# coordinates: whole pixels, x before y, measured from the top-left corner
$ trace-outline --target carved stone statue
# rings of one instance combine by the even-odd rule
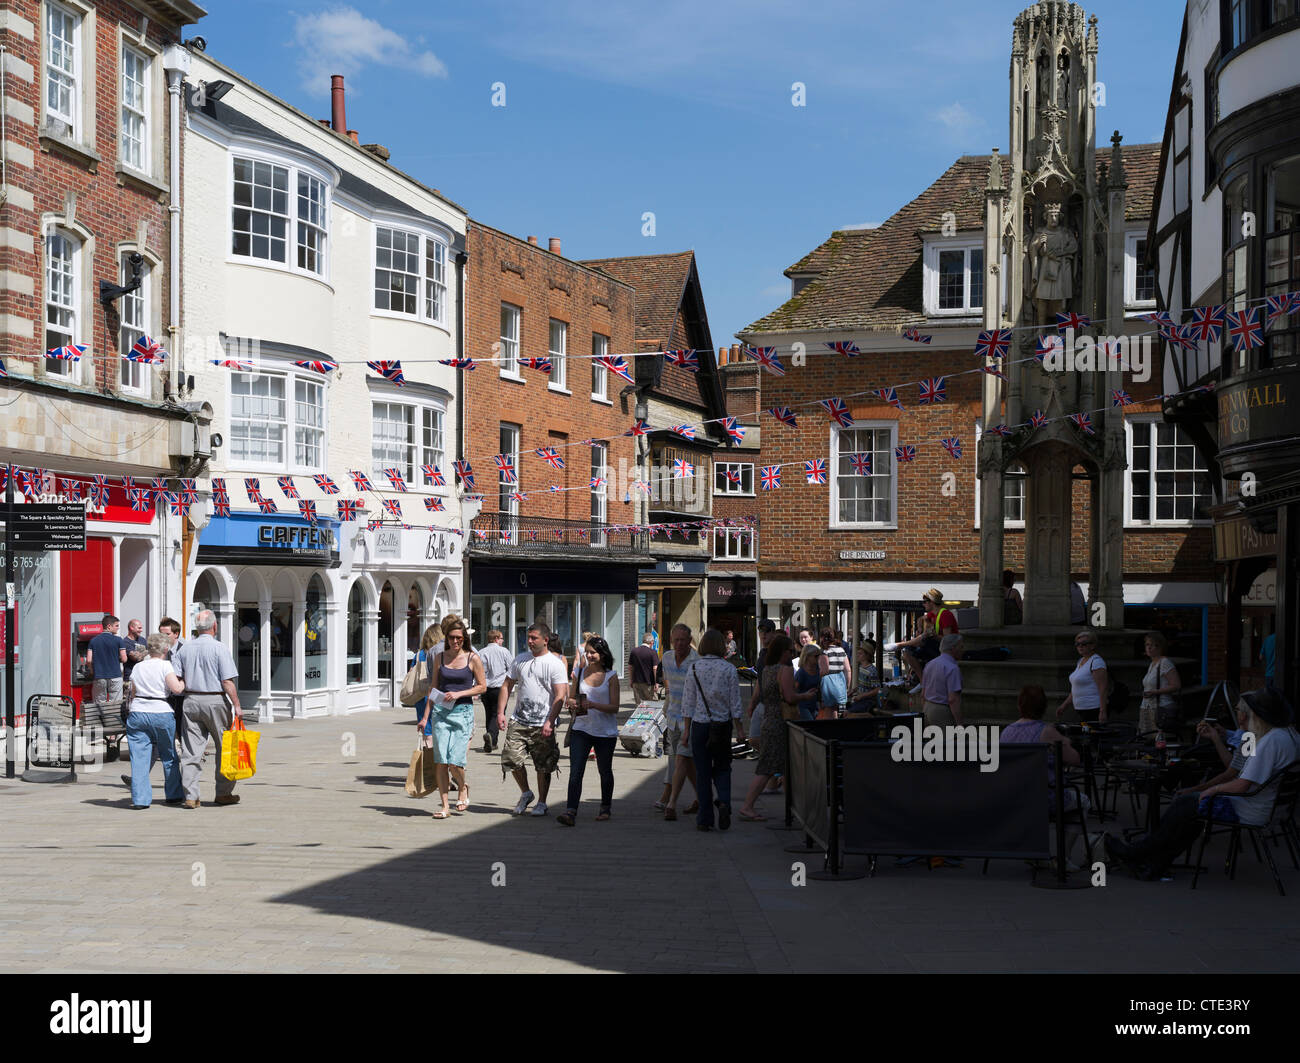
[[[1075,259],[1079,246],[1073,234],[1061,226],[1061,206],[1057,203],[1048,203],[1044,210],[1045,228],[1035,235],[1028,248],[1032,273],[1031,292],[1037,316],[1036,324],[1043,325],[1052,324],[1055,314],[1063,310],[1067,301],[1073,296],[1075,287]]]

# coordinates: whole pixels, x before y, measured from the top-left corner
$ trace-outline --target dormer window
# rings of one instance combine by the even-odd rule
[[[928,316],[968,316],[982,312],[984,299],[984,250],[982,237],[974,237],[967,240],[927,244],[925,251],[925,311]]]

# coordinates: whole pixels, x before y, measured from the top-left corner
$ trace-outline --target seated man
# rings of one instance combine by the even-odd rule
[[[1242,757],[1243,765],[1238,776],[1230,778],[1232,767],[1197,790],[1179,795],[1170,805],[1155,832],[1128,844],[1105,837],[1106,852],[1111,861],[1121,862],[1141,878],[1160,880],[1168,866],[1193,843],[1204,827],[1197,816],[1212,813],[1216,819],[1248,825],[1264,825],[1271,814],[1278,782],[1266,786],[1277,774],[1300,759],[1300,736],[1292,725],[1294,717],[1291,705],[1278,691],[1266,689],[1243,693],[1237,707],[1238,719],[1245,722],[1244,730],[1254,735],[1254,754]]]

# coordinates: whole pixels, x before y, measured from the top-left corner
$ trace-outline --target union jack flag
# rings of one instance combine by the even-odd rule
[[[1167,311],[1155,311],[1139,315],[1139,320],[1146,320],[1161,325],[1172,327],[1173,323],[1171,316]]]
[[[1007,355],[1011,341],[1011,331],[1007,329],[982,330],[978,335],[974,354],[996,359],[1000,359]]]
[[[357,470],[349,470],[349,474],[354,484],[355,489],[359,491],[373,491],[374,489],[368,477],[363,471]]]
[[[164,494],[168,492],[167,482],[165,477],[154,477],[151,482],[151,490],[158,494]]]
[[[956,437],[945,437],[940,440],[942,446],[954,459],[960,460],[962,456],[962,449],[960,439]]]
[[[1292,293],[1285,293],[1280,295],[1266,296],[1266,321],[1267,327],[1271,328],[1278,319],[1289,315],[1295,307]]]
[[[250,501],[257,502],[261,499],[260,482],[259,478],[245,478],[244,482],[247,495]]]
[[[293,364],[298,367],[323,374],[332,372],[338,369],[338,363],[334,360],[311,360],[295,361]]]
[[[468,460],[457,460],[454,464],[454,471],[456,476],[467,489],[473,490],[475,485],[473,470]]]
[[[553,447],[536,448],[535,453],[552,467],[558,469],[565,469],[565,464],[564,459],[559,455],[557,449]]]
[[[403,516],[402,512],[401,499],[382,499],[383,507],[388,514],[399,519]]]
[[[981,367],[982,372],[986,374],[995,376],[995,377],[1004,381],[1008,379],[1004,373],[995,365],[986,365]]]
[[[837,341],[825,343],[830,351],[843,354],[848,357],[852,358],[860,356],[861,352],[856,343],[849,341]]]
[[[383,518],[371,519],[367,520],[367,530],[372,531],[382,527],[383,525]]]
[[[894,452],[895,460],[900,463],[911,462],[915,460],[916,453],[916,449],[914,445],[901,445],[894,448]]]
[[[441,472],[439,466],[432,464],[422,464],[420,467],[423,474],[425,485],[445,486],[445,478]]]
[[[79,501],[83,500],[83,486],[81,481],[73,479],[63,479],[61,482],[61,492],[68,501]]]
[[[636,489],[646,494],[651,493],[651,485],[649,481],[639,480],[634,480],[631,485]]]
[[[1263,328],[1260,322],[1260,308],[1256,307],[1238,312],[1228,312],[1226,316],[1229,335],[1233,339],[1236,350],[1241,351],[1264,345]]]
[[[338,518],[341,521],[351,522],[358,519],[358,512],[361,500],[357,499],[340,499],[336,501]]]
[[[278,506],[273,500],[266,498],[259,498],[257,502],[260,511],[264,514],[273,514],[278,512]]]
[[[1000,424],[986,429],[987,434],[999,437],[1008,437],[1012,434],[1012,430],[1005,424]]]
[[[1086,412],[1072,414],[1068,417],[1073,423],[1087,434],[1095,434],[1095,431],[1090,414]]]
[[[791,427],[797,428],[797,423],[795,415],[789,407],[773,407],[764,411],[780,422]]]
[[[398,386],[403,386],[405,382],[400,361],[379,360],[381,361],[370,361],[366,363],[369,368],[381,376],[389,380]]]
[[[473,359],[469,357],[445,359],[438,359],[438,364],[445,365],[459,370],[472,371],[476,370],[477,366]]]
[[[300,496],[291,476],[282,476],[277,478],[277,485],[286,499],[294,500],[299,498]]]
[[[676,478],[682,478],[693,477],[695,473],[695,468],[694,464],[680,458],[674,460],[673,467],[673,476]]]
[[[66,345],[47,350],[47,357],[53,359],[62,360],[79,361],[83,353],[88,349],[86,345]]]
[[[538,531],[534,529],[529,529],[528,534],[530,541],[536,541],[538,538]]]
[[[849,455],[850,464],[853,470],[854,474],[862,476],[870,475],[872,471],[872,459],[870,454],[862,453],[854,453]]]
[[[138,512],[147,512],[151,506],[151,502],[149,492],[140,488],[133,488],[127,492],[127,497],[133,511]]]
[[[1127,391],[1123,389],[1112,389],[1111,394],[1113,407],[1123,407],[1132,404],[1133,400]]]
[[[406,492],[408,487],[399,468],[394,467],[384,469],[384,474],[389,480],[394,490],[402,492]]]
[[[696,432],[693,426],[686,424],[675,426],[670,430],[688,440],[694,440],[696,437]]]
[[[636,383],[631,373],[631,368],[625,358],[620,355],[610,356],[606,355],[594,358],[595,364],[602,366],[611,372],[631,383]]]
[[[170,492],[166,492],[159,496],[161,499],[166,501],[172,514],[178,516],[183,516],[187,508],[187,504],[179,494]]]
[[[739,426],[735,417],[729,416],[723,418],[721,422],[729,437],[734,441],[738,443],[744,440],[745,429]]]
[[[579,540],[586,540],[588,536],[587,529],[583,528],[578,530]]]
[[[739,486],[741,483],[741,475],[739,470],[730,468],[724,468],[724,474],[727,481],[732,484]]]
[[[317,487],[324,493],[328,495],[334,495],[339,493],[339,489],[337,485],[329,475],[317,474],[312,477]]]
[[[123,491],[126,492],[135,489],[136,485],[134,477],[124,475],[121,480]]]
[[[666,363],[693,373],[698,373],[700,369],[698,353],[694,349],[666,350],[665,355]]]
[[[488,535],[486,530],[478,529],[472,529],[472,532],[475,539],[481,541],[486,541]]]
[[[1069,329],[1078,331],[1092,324],[1089,316],[1071,312],[1056,314],[1058,332],[1063,332]]]
[[[1222,305],[1196,306],[1192,312],[1192,320],[1190,324],[1190,332],[1199,342],[1217,342],[1220,338],[1225,327],[1226,307]]]
[[[764,466],[760,467],[760,481],[762,490],[767,491],[778,489],[781,487],[781,471],[780,466],[775,465],[773,466]]]
[[[195,503],[197,499],[196,479],[192,478],[180,478],[180,495],[187,505]]]
[[[109,491],[106,475],[94,474],[89,485],[90,497],[93,504],[97,506],[106,506],[108,502]]]
[[[512,500],[521,501],[525,501],[527,498],[527,494],[519,491],[514,491],[509,496]]]
[[[902,333],[903,338],[910,341],[926,344],[930,344],[932,339],[931,335],[921,334],[916,327],[910,327]]]
[[[923,405],[943,402],[946,398],[946,378],[927,378],[919,383],[919,405]]]
[[[1158,334],[1172,347],[1194,350],[1198,343],[1198,328],[1193,324],[1179,326],[1167,325],[1158,325]]]
[[[632,427],[623,433],[624,436],[644,436],[651,430],[648,422],[642,419],[637,419]]]
[[[805,471],[808,484],[827,484],[827,460],[819,458],[805,461]]]
[[[1034,358],[1041,365],[1049,354],[1063,351],[1063,338],[1058,335],[1045,335],[1037,337]]]
[[[230,516],[230,505],[228,496],[214,494],[213,499],[214,515],[221,517],[226,517]]]
[[[226,480],[223,478],[213,478],[212,483],[214,493],[219,493],[223,494],[227,493]]]
[[[441,512],[445,511],[445,506],[442,499],[435,497],[425,497],[424,503],[427,510],[431,512]]]
[[[594,476],[590,478],[589,486],[593,489],[598,489],[606,484],[605,478]]]
[[[555,493],[568,490],[568,489],[556,484],[553,484],[548,487],[548,491]]]
[[[842,427],[848,428],[852,427],[854,420],[843,400],[837,397],[819,400],[819,405],[827,411],[835,422]]]
[[[1045,426],[1048,423],[1048,419],[1042,410],[1037,410],[1031,416],[1029,422],[1030,426],[1035,429]]]
[[[158,343],[147,336],[140,336],[125,355],[126,360],[146,364],[160,364],[167,358],[167,353]]]
[[[778,376],[784,376],[786,371],[776,354],[776,347],[758,347],[748,346],[743,349],[749,357],[757,361],[772,374]]]
[[[209,363],[216,366],[244,372],[251,372],[254,368],[254,362],[250,359],[231,358],[229,359],[212,359]]]
[[[9,375],[2,360],[0,360],[0,378],[8,378]]]
[[[897,394],[896,387],[885,387],[887,388],[873,389],[871,394],[880,399],[888,405],[896,409],[900,410],[904,409],[903,405]]]
[[[512,456],[504,454],[498,454],[493,457],[500,474],[500,481],[506,483],[516,483],[517,480]]]
[[[546,374],[552,373],[553,369],[553,364],[548,358],[540,357],[529,357],[522,360],[521,364],[525,367],[541,371]]]

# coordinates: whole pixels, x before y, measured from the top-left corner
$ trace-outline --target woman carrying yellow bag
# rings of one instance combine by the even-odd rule
[[[230,729],[222,733],[220,773],[231,780],[241,780],[254,776],[256,769],[256,754],[261,732],[245,730],[242,717],[236,717],[233,721]]]

